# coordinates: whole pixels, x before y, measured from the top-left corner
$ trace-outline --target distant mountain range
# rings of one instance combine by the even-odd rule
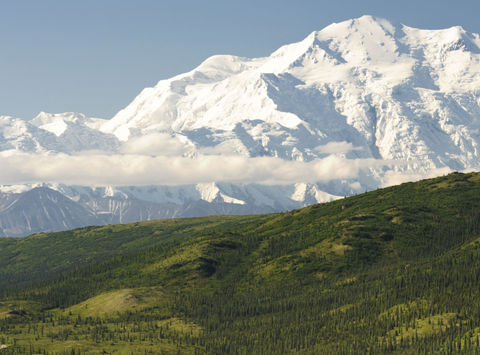
[[[18,236],[36,232],[66,229],[89,224],[115,223],[166,217],[268,212],[285,210],[349,195],[407,179],[414,179],[451,170],[478,170],[480,166],[480,37],[457,27],[441,30],[420,30],[368,16],[326,26],[300,42],[284,46],[267,57],[251,59],[224,55],[210,57],[193,71],[160,81],[154,88],[146,88],[126,107],[109,120],[89,118],[77,113],[52,114],[42,113],[31,120],[0,116],[0,154],[7,156],[22,153],[38,156],[59,154],[77,156],[93,151],[105,154],[132,154],[163,155],[196,159],[200,156],[274,157],[287,162],[321,163],[317,168],[324,178],[317,182],[308,179],[285,185],[273,182],[269,185],[216,181],[170,186],[152,183],[147,186],[72,186],[53,182],[5,185],[0,188],[0,235]],[[334,175],[343,164],[358,167],[355,174]],[[328,170],[330,160],[340,164]]]

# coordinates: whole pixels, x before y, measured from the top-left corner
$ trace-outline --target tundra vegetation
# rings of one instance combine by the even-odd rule
[[[463,174],[455,173],[443,177],[395,186],[289,212],[266,215],[214,217],[164,220],[85,228],[57,233],[39,234],[17,239],[0,238],[0,347],[0,354],[276,354],[361,354],[406,353],[471,354],[480,353],[480,179],[479,173]]]

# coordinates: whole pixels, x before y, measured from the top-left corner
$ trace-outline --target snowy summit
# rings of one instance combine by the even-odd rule
[[[85,221],[97,216],[99,223],[188,215],[224,213],[251,213],[277,211],[327,200],[381,186],[456,170],[480,170],[480,37],[459,27],[437,30],[416,29],[370,16],[363,17],[333,24],[320,31],[313,32],[300,42],[283,46],[267,57],[254,59],[225,55],[212,56],[191,71],[160,82],[152,88],[146,88],[126,107],[109,120],[89,118],[75,113],[55,114],[42,113],[30,121],[4,116],[0,118],[0,159],[8,159],[2,166],[12,166],[11,161],[48,161],[48,157],[58,158],[53,166],[59,169],[59,181],[51,181],[46,167],[21,170],[21,183],[4,182],[0,196],[0,235],[2,231],[2,216],[12,216],[11,203],[42,182],[48,182],[47,186],[85,209]],[[93,175],[104,166],[114,182],[103,182],[104,172]],[[70,179],[84,176],[87,168],[94,178],[84,182]],[[257,177],[270,185],[253,183]],[[72,164],[65,158],[72,156],[78,164]],[[49,196],[55,196],[51,191],[37,190]],[[238,171],[228,174],[225,165]],[[76,170],[63,178],[62,171]],[[179,168],[187,162],[192,170]],[[15,170],[3,176],[16,176]]]

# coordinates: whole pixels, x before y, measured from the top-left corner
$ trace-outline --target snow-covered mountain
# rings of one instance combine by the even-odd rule
[[[82,226],[98,224],[95,214],[58,192],[45,187],[37,187],[17,196],[13,195],[7,196],[8,200],[6,204],[0,203],[3,207],[0,213],[0,225],[2,234],[12,236],[19,236],[33,233],[71,229]]]
[[[289,185],[265,185],[212,180],[177,186],[161,186],[150,180],[149,186],[109,187],[66,186],[52,181],[47,186],[96,216],[96,223],[113,223],[164,217],[201,215],[217,213],[252,213],[285,210],[358,192],[410,178],[417,178],[450,170],[480,169],[480,36],[456,27],[440,30],[420,30],[369,16],[333,24],[320,31],[313,32],[300,42],[283,46],[268,57],[251,59],[225,55],[213,56],[192,71],[160,82],[153,88],[146,88],[126,107],[109,120],[89,118],[79,114],[40,114],[30,121],[9,117],[0,117],[0,153],[24,152],[41,155],[64,154],[77,156],[93,150],[103,154],[181,157],[194,160],[204,156],[272,157],[288,162],[314,163],[321,179],[315,182],[308,175]],[[0,187],[0,234],[7,233],[1,218],[11,202],[37,184]],[[332,168],[332,160],[356,167],[355,174],[337,174],[338,164]]]
[[[104,133],[99,130],[106,120],[93,118],[89,118],[82,114],[78,113],[71,113],[53,114],[42,112],[30,121],[8,116],[0,116],[0,151],[15,150],[31,153],[45,153],[49,152],[64,153],[73,153],[81,151],[96,150],[100,150],[110,152],[117,150],[120,145],[117,138],[113,135]]]
[[[229,56],[215,56],[208,59],[193,71],[159,82],[155,87],[144,89],[134,101],[99,128],[102,132],[114,134],[122,141],[154,132],[166,132],[185,137],[198,149],[211,146],[251,156],[268,155],[289,159],[310,160],[323,155],[316,147],[333,142],[347,142],[358,148],[350,154],[357,157],[403,160],[410,162],[409,168],[422,169],[447,166],[457,170],[479,165],[480,91],[480,37],[457,27],[441,30],[421,30],[393,24],[385,20],[366,16],[332,25],[311,34],[302,41],[282,47],[266,58],[252,59]]]
[[[0,191],[0,235],[17,236],[49,231],[56,231],[89,225],[99,225],[131,222],[145,220],[179,217],[194,217],[221,214],[243,214],[266,213],[293,209],[322,200],[331,200],[336,197],[317,190],[315,185],[302,183],[293,185],[275,186],[266,186],[251,184],[238,185],[223,183],[212,183],[208,184],[186,185],[177,186],[105,187],[68,186],[61,184],[35,184],[12,186],[1,186]]]

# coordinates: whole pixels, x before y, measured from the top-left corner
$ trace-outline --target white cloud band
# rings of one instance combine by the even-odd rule
[[[236,155],[227,156],[211,155],[202,155],[192,158],[165,156],[152,156],[140,154],[116,154],[110,155],[95,153],[77,155],[55,154],[45,155],[24,153],[16,151],[5,151],[0,153],[0,184],[22,184],[40,182],[51,182],[82,185],[171,185],[188,184],[215,181],[238,183],[287,184],[299,182],[323,182],[338,179],[355,179],[361,170],[390,166],[394,163],[373,159],[348,159],[334,155],[308,162],[290,161],[272,157],[257,157],[253,158]]]

